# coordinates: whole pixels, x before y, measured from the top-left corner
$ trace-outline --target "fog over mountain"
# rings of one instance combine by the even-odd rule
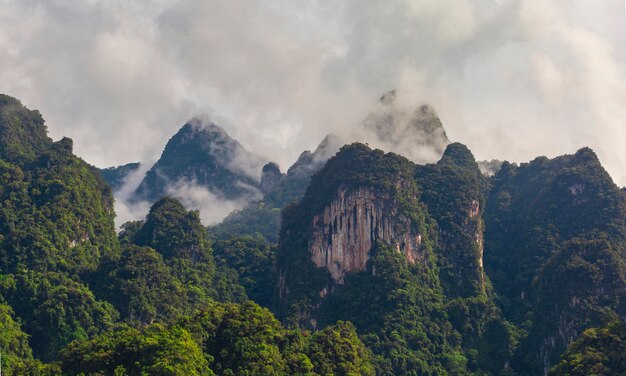
[[[618,184],[626,184],[626,152],[621,145],[626,136],[626,99],[624,2],[615,0],[601,2],[512,0],[425,0],[366,3],[359,1],[230,1],[170,0],[130,2],[120,0],[79,2],[22,0],[1,0],[0,17],[0,88],[45,114],[53,139],[68,136],[75,140],[77,154],[100,168],[140,161],[149,167],[158,158],[165,144],[181,125],[198,114],[205,113],[250,151],[287,168],[303,150],[313,150],[324,136],[331,132],[353,140],[381,94],[394,89],[410,109],[427,102],[436,110],[451,140],[466,143],[480,160],[526,161],[537,155],[553,156],[572,152],[585,145],[593,148]]]

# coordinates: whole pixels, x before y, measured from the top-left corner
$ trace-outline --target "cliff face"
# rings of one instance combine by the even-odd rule
[[[397,251],[402,253],[411,264],[423,259],[424,253],[420,248],[422,240],[422,235],[413,230],[410,219],[398,213],[397,206],[387,193],[379,191],[371,187],[361,187],[355,190],[349,191],[341,186],[338,191],[336,199],[326,206],[322,213],[314,216],[312,222],[312,233],[308,247],[311,258],[316,266],[326,268],[335,282],[341,284],[346,273],[365,270],[366,264],[370,257],[370,253],[376,241],[380,239],[393,246]]]

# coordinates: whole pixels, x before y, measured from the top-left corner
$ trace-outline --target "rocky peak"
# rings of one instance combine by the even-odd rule
[[[343,144],[340,138],[336,135],[332,134],[328,134],[320,143],[314,152],[304,151],[297,160],[288,170],[287,175],[290,176],[304,176],[308,178],[314,173],[321,168],[328,159],[337,153]]]
[[[205,118],[193,118],[182,127],[168,142],[159,160],[153,165],[135,192],[134,200],[143,200],[154,201],[168,193],[168,188],[181,183],[191,183],[207,189],[218,196],[228,199],[238,199],[258,196],[261,167],[264,163],[263,159],[249,152],[223,129],[213,122]]]
[[[300,228],[309,228],[306,245],[308,257],[317,267],[327,269],[334,283],[342,284],[346,273],[364,271],[375,244],[380,240],[402,253],[411,264],[425,259],[426,248],[421,245],[423,236],[417,190],[413,176],[415,165],[404,158],[391,153],[386,154],[379,150],[372,150],[364,144],[355,143],[341,148],[312,179],[299,207],[310,214],[298,220]]]
[[[377,107],[366,119],[364,123],[365,130],[371,132],[376,139],[372,142],[379,143],[381,147],[401,154],[418,163],[433,162],[439,159],[446,146],[450,142],[439,118],[433,107],[427,104],[416,105],[406,103],[397,91],[393,90],[384,94],[380,99]]]
[[[280,182],[283,176],[278,165],[274,162],[270,162],[263,166],[260,185],[261,190],[264,194],[269,192],[273,190]]]

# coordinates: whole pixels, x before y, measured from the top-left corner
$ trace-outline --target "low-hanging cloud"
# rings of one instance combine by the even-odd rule
[[[570,153],[585,145],[593,147],[618,184],[626,184],[626,152],[621,144],[626,137],[626,101],[624,1],[613,0],[601,2],[548,0],[402,0],[385,2],[333,1],[162,0],[130,2],[122,0],[71,2],[60,0],[0,0],[0,90],[20,98],[28,107],[41,109],[54,139],[64,135],[74,138],[76,153],[100,167],[156,159],[167,139],[189,118],[206,111],[228,120],[219,123],[248,149],[288,167],[304,149],[312,149],[329,132],[352,138],[380,95],[394,88],[416,106],[430,102],[441,118],[451,140],[466,143],[478,158],[524,161],[539,155]]]
[[[227,215],[235,210],[241,209],[255,197],[248,197],[235,200],[228,200],[221,196],[212,192],[193,181],[183,181],[181,180],[168,187],[168,195],[178,199],[185,207],[194,209],[199,211],[202,222],[205,226],[213,225],[222,221]]]

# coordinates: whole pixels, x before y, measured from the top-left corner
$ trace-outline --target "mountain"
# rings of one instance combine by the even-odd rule
[[[32,161],[43,150],[50,147],[51,141],[47,135],[47,130],[41,115],[37,110],[30,110],[24,107],[20,101],[7,95],[0,94],[0,158],[7,162],[23,163]]]
[[[504,162],[491,174],[485,174],[469,149],[460,143],[447,143],[438,160],[426,164],[356,142],[342,147],[329,136],[314,153],[305,152],[285,174],[274,163],[266,163],[253,180],[264,198],[242,211],[239,223],[220,236],[202,226],[198,211],[186,209],[179,200],[166,196],[155,201],[145,219],[125,223],[120,234],[115,234],[112,190],[97,169],[73,155],[71,139],[50,140],[42,116],[9,96],[0,96],[0,313],[2,372],[8,375],[133,374],[231,375],[235,374],[378,375],[620,375],[625,370],[626,266],[626,192],[615,185],[593,151],[587,148],[551,159],[542,156],[521,165]],[[177,176],[204,176],[221,185],[244,178],[232,171],[236,142],[225,148],[202,148],[210,137],[227,140],[224,131],[205,125],[184,127],[164,153]],[[113,182],[134,165],[105,171]],[[279,227],[278,244],[255,231],[275,232]],[[186,167],[173,168],[179,152]]]
[[[415,108],[413,103],[409,103],[394,90],[384,94],[380,99],[378,104],[365,120],[363,126],[365,131],[372,133],[374,137],[371,141],[381,148],[401,154],[413,161],[419,163],[431,163],[437,161],[441,156],[446,147],[450,142],[441,121],[433,107],[427,104],[423,104]]]
[[[626,260],[625,253],[626,197],[602,167],[595,153],[586,147],[573,154],[550,159],[541,157],[519,166],[505,163],[493,179],[485,217],[485,265],[491,277],[504,313],[512,321],[528,330],[527,336],[521,341],[515,360],[518,368],[527,369],[530,374],[542,374],[555,364],[566,347],[586,329],[626,315]]]
[[[252,202],[241,210],[233,212],[224,219],[222,223],[211,227],[210,231],[220,238],[225,239],[231,236],[236,235],[260,233],[271,242],[277,242],[280,228],[280,211],[288,204],[301,198],[305,191],[313,174],[317,172],[331,156],[337,152],[342,144],[340,138],[331,134],[325,137],[314,152],[304,151],[284,175],[275,163],[268,163],[262,168],[261,188],[264,194],[262,200]]]
[[[45,123],[39,112],[27,109],[16,99],[2,95],[0,101],[0,199],[0,301],[9,305],[12,310],[5,310],[5,319],[13,314],[29,337],[29,346],[37,358],[51,360],[63,346],[75,339],[100,333],[112,326],[117,314],[110,304],[96,299],[88,288],[84,276],[96,269],[101,258],[116,249],[117,241],[113,223],[114,215],[112,191],[94,168],[72,154],[72,140],[65,138],[55,142],[48,138]]]
[[[622,322],[615,322],[605,327],[588,329],[574,342],[570,345],[567,351],[562,357],[560,363],[550,371],[550,376],[563,376],[567,375],[574,376],[599,375],[601,376],[622,375],[626,373],[625,353],[626,351],[626,324]]]
[[[168,141],[160,158],[148,172],[134,193],[133,201],[145,201],[154,202],[163,196],[169,194],[175,194],[178,186],[188,184],[206,189],[219,197],[230,200],[255,198],[259,195],[260,187],[259,174],[264,163],[262,159],[249,152],[238,142],[232,138],[219,126],[205,118],[194,118],[188,122]]]
[[[338,320],[351,320],[374,353],[375,364],[380,373],[409,374],[417,368],[418,373],[515,372],[532,375],[546,375],[568,346],[585,330],[626,316],[625,195],[614,183],[589,148],[551,160],[543,157],[518,167],[506,162],[492,179],[483,175],[469,150],[461,144],[450,144],[437,164],[417,165],[397,155],[370,149],[361,143],[343,147],[313,178],[301,201],[284,209],[277,260],[279,284],[275,308],[282,319],[295,325],[316,329]],[[420,321],[421,340],[416,340],[412,320]],[[454,364],[436,354],[458,354]],[[419,365],[424,358],[429,366]]]
[[[304,151],[288,170],[286,174],[281,174],[277,165],[270,163],[263,168],[262,189],[264,195],[262,199],[251,203],[241,210],[230,214],[221,224],[215,226],[211,229],[220,239],[236,234],[251,234],[259,232],[272,242],[277,242],[280,223],[279,211],[288,204],[298,200],[303,196],[312,176],[321,169],[328,159],[333,156],[346,141],[338,136],[330,133],[320,144],[314,152]],[[399,152],[417,162],[432,162],[439,159],[450,142],[441,122],[434,109],[427,104],[416,107],[408,107],[398,99],[395,90],[382,95],[378,103],[362,124],[364,136],[373,143],[391,151]]]
[[[377,370],[382,374],[434,374],[446,372],[461,374],[480,367],[502,342],[485,343],[482,339],[488,325],[506,327],[490,297],[482,266],[483,209],[486,184],[470,152],[460,144],[450,144],[438,165],[419,166],[398,155],[370,149],[361,143],[345,146],[314,176],[302,200],[284,210],[278,255],[279,283],[276,309],[282,319],[297,325],[315,329],[337,320],[351,320],[374,353]],[[491,365],[498,371],[503,368],[506,357]],[[456,319],[458,311],[469,309],[475,312]],[[472,359],[463,356],[464,352],[480,353]],[[508,348],[509,334],[505,329],[503,342]]]
[[[140,163],[134,162],[136,163],[130,163],[123,165],[101,169],[99,171],[102,176],[112,188],[114,192],[118,190],[123,186],[125,182],[125,178],[130,174],[136,171],[140,168]]]

